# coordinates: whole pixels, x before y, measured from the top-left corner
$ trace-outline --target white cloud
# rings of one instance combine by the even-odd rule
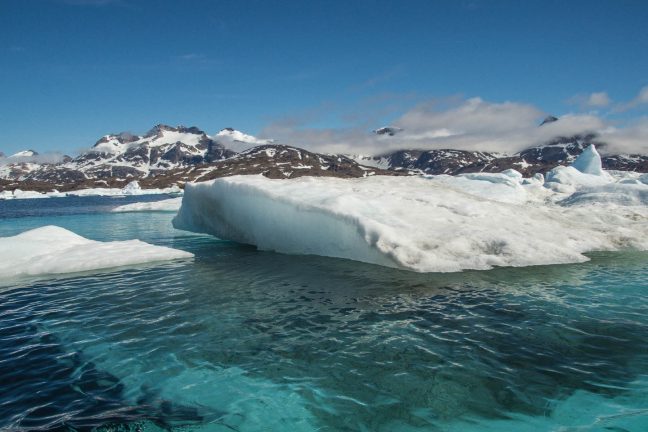
[[[421,104],[407,111],[390,125],[405,129],[395,136],[375,135],[361,127],[335,128],[311,128],[291,122],[280,122],[271,124],[262,131],[261,136],[276,138],[277,142],[301,147],[316,151],[334,153],[379,154],[399,149],[460,149],[512,153],[547,142],[556,137],[590,133],[599,133],[604,140],[609,143],[608,153],[622,152],[639,153],[648,153],[645,143],[648,139],[648,121],[637,123],[627,127],[621,127],[592,114],[568,114],[561,116],[559,121],[538,126],[546,114],[533,105],[514,102],[493,103],[477,98],[457,100],[449,106],[438,101]]]
[[[644,86],[639,92],[636,97],[629,101],[624,103],[619,104],[615,109],[615,111],[620,112],[627,111],[636,108],[641,105],[648,104],[648,86]]]
[[[644,86],[640,91],[635,100],[638,104],[643,104],[648,103],[648,86]]]
[[[592,108],[602,108],[608,106],[611,102],[610,98],[606,92],[594,92],[586,95],[580,94],[574,96],[567,101],[568,103],[578,105],[581,109]]]
[[[604,107],[609,105],[611,101],[609,97],[606,92],[597,92],[590,94],[587,100],[587,105],[591,107]]]
[[[200,60],[205,58],[206,57],[202,54],[196,53],[188,53],[186,54],[180,55],[179,58],[183,60]]]
[[[601,140],[610,143],[611,147],[607,153],[629,153],[648,154],[648,117],[643,117],[632,122],[624,128],[610,127],[605,130],[601,131]]]

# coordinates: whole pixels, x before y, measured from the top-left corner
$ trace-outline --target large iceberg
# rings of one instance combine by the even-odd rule
[[[153,245],[137,240],[101,242],[87,239],[63,228],[55,226],[44,226],[9,237],[0,237],[0,279],[4,280],[24,276],[38,276],[46,274],[57,274],[87,271],[193,257],[191,253],[166,247]]]
[[[548,187],[541,176],[529,180],[511,171],[498,174],[473,174],[464,176],[400,177],[377,176],[358,179],[306,178],[287,180],[272,180],[259,176],[235,176],[186,186],[182,206],[173,222],[176,228],[215,235],[220,238],[256,246],[260,249],[295,254],[312,254],[349,259],[422,272],[447,272],[468,269],[489,269],[495,266],[523,266],[587,261],[586,252],[629,248],[648,250],[648,209],[641,201],[641,195],[648,193],[648,185],[638,181],[631,184],[621,182],[606,173],[599,175],[583,173],[572,167],[561,167],[599,180],[586,181],[590,193],[598,187],[617,195],[623,195],[631,188],[636,199],[622,206],[618,201],[588,203],[586,199],[573,206],[564,201],[571,195]],[[580,179],[549,173],[555,184],[568,187],[572,193],[583,189]]]

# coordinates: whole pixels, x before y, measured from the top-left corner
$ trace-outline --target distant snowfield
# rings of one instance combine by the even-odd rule
[[[126,196],[137,195],[160,194],[181,194],[183,190],[176,186],[166,188],[142,189],[139,185],[137,181],[133,181],[123,188],[94,188],[63,192],[51,192],[43,193],[32,191],[23,191],[19,189],[12,191],[4,191],[0,192],[0,199],[31,199],[74,196]]]
[[[153,245],[137,240],[103,242],[90,240],[58,226],[45,226],[10,237],[0,237],[0,280],[7,280],[20,277],[90,271],[162,261],[191,258],[194,254],[166,247]]]
[[[573,167],[558,167],[547,175],[547,182],[541,175],[526,180],[516,171],[510,170],[497,174],[470,174],[459,176],[399,177],[371,177],[358,179],[306,178],[287,180],[272,180],[259,176],[236,176],[186,186],[182,206],[173,222],[176,228],[215,235],[220,238],[256,246],[260,249],[292,254],[311,254],[349,259],[421,272],[450,272],[468,269],[488,269],[498,266],[523,266],[582,262],[588,260],[584,252],[626,249],[648,250],[648,176],[625,172],[608,173],[600,170],[600,159],[593,147],[577,164],[585,173]]]

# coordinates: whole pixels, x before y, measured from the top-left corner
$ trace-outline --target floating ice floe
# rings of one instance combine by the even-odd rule
[[[116,212],[138,212],[143,211],[166,212],[175,212],[179,210],[182,202],[182,197],[178,197],[169,199],[151,202],[137,202],[116,207],[111,211]]]
[[[371,177],[358,179],[306,178],[287,180],[272,180],[259,176],[239,176],[186,185],[182,206],[173,222],[176,228],[215,235],[220,238],[256,246],[260,249],[295,254],[311,254],[349,259],[422,272],[446,272],[467,269],[487,269],[497,266],[521,266],[580,262],[588,260],[584,253],[601,250],[648,249],[648,185],[640,181],[641,176],[632,174],[584,173],[573,167],[560,167],[547,174],[547,183],[543,184],[541,175],[528,180],[512,170],[497,174],[472,174],[460,176],[402,177]]]
[[[11,237],[0,237],[0,279],[4,280],[17,277],[89,271],[161,261],[189,258],[194,257],[191,253],[166,247],[153,245],[137,240],[103,242],[90,240],[58,226],[46,226],[33,229]]]
[[[182,189],[175,185],[167,188],[142,189],[137,181],[132,181],[123,188],[94,188],[67,192],[66,194],[70,196],[118,196],[135,195],[158,194],[173,194],[182,193]]]
[[[166,188],[142,189],[135,180],[123,188],[93,188],[62,192],[55,191],[42,193],[33,191],[23,191],[19,189],[13,191],[6,191],[0,192],[0,199],[26,199],[45,198],[74,196],[118,196],[139,195],[162,194],[181,194],[182,190],[178,186],[174,186]]]

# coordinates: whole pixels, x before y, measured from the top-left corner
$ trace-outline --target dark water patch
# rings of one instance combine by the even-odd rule
[[[68,350],[55,335],[38,324],[38,314],[32,314],[30,300],[36,296],[36,288],[20,299],[15,296],[10,300],[0,303],[1,326],[0,331],[0,420],[0,429],[15,430],[87,430],[104,425],[146,421],[159,427],[169,429],[172,425],[194,424],[202,420],[195,408],[179,407],[168,401],[160,401],[159,396],[151,394],[149,398],[142,398],[135,404],[128,403],[124,398],[124,386],[118,378],[96,367],[92,361],[88,361],[81,352]]]

